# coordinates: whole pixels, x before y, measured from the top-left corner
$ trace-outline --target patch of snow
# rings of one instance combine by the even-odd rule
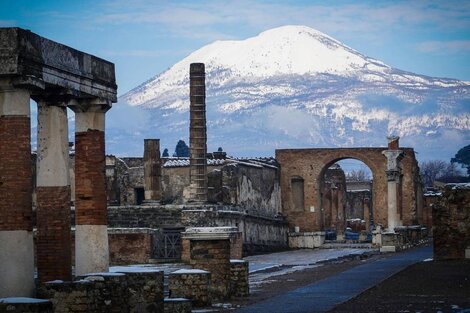
[[[114,266],[109,268],[109,271],[115,273],[153,273],[160,272],[163,270],[156,268],[151,268],[139,266]]]
[[[175,271],[170,274],[206,274],[210,272],[204,270],[198,269],[182,269]]]
[[[433,261],[433,258],[428,258],[426,259],[425,259],[421,262],[428,262]]]
[[[51,301],[45,299],[41,299],[25,297],[8,297],[6,298],[0,298],[0,303],[11,304],[31,303],[47,303]]]

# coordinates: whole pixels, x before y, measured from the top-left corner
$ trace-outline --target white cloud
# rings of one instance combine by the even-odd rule
[[[470,40],[452,40],[450,41],[429,41],[421,42],[416,45],[417,50],[423,52],[429,53],[430,52],[434,53],[435,52],[439,54],[460,53],[470,53]]]

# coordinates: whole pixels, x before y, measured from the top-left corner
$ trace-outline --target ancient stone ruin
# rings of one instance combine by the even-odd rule
[[[0,28],[0,283],[0,297],[39,297],[36,302],[18,303],[4,302],[18,310],[38,310],[42,312],[139,312],[145,310],[156,312],[190,312],[191,308],[209,306],[214,301],[249,296],[248,263],[241,258],[249,254],[293,248],[316,248],[328,243],[365,242],[387,253],[407,248],[426,240],[430,228],[434,227],[435,259],[469,258],[468,186],[447,186],[444,191],[423,197],[418,165],[413,148],[399,146],[399,137],[388,137],[388,146],[361,148],[333,148],[277,149],[275,158],[235,158],[222,151],[208,153],[205,108],[205,66],[201,63],[190,64],[190,81],[190,154],[190,158],[160,157],[160,139],[144,139],[144,157],[105,156],[105,114],[116,100],[116,85],[113,64],[18,28]],[[349,158],[360,160],[372,170],[372,181],[349,182],[337,162]],[[31,153],[30,98],[38,105],[37,152]],[[67,107],[75,111],[75,143],[72,153],[68,139]],[[167,275],[157,266],[148,264],[158,261],[182,261]],[[146,266],[117,266],[138,263]],[[33,276],[37,268],[37,283]]]

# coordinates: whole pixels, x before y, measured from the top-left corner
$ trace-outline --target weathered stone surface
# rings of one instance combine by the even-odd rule
[[[191,313],[192,309],[191,301],[190,299],[182,298],[165,298],[164,301],[164,312],[167,313]]]
[[[439,202],[433,208],[433,223],[434,259],[438,260],[449,259],[462,259],[466,257],[466,250],[470,249],[470,187],[467,183],[466,185],[447,185],[443,191],[443,195]]]
[[[169,293],[170,298],[186,298],[191,299],[193,307],[203,307],[212,305],[210,292],[211,282],[211,273],[204,270],[194,269],[192,270],[180,270],[170,273],[169,278]]]
[[[135,264],[148,263],[152,256],[152,236],[156,230],[146,228],[128,229],[124,228],[114,229],[108,229],[109,248],[110,256],[110,262],[114,264]]]
[[[104,60],[42,37],[27,30],[19,28],[0,28],[0,76],[13,76],[18,77],[18,84],[30,79],[32,84],[42,86],[46,84],[64,88],[74,95],[79,96],[91,96],[103,98],[116,102],[117,96],[114,68],[114,64]]]
[[[19,298],[0,298],[0,313],[53,313],[53,307],[51,302],[47,300],[42,299],[26,298],[21,297]]]
[[[132,268],[128,269],[124,268],[116,269],[116,272],[121,272],[126,274],[128,290],[128,296],[127,301],[129,305],[131,313],[150,312],[163,312],[163,298],[164,300],[163,292],[164,284],[163,286],[164,275],[163,271],[153,270],[143,268],[142,270],[136,270]]]
[[[231,268],[230,287],[231,289],[230,293],[232,297],[245,297],[249,295],[249,262],[242,260],[236,260],[232,259],[230,262]]]

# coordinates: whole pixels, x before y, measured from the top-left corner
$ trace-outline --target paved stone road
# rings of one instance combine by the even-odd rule
[[[432,257],[432,247],[423,247],[396,254],[391,257],[364,264],[338,274],[316,283],[302,287],[259,303],[236,310],[237,313],[278,313],[296,313],[325,312],[333,308],[337,305],[350,299],[369,288],[373,287],[385,279],[413,264],[428,258]]]

